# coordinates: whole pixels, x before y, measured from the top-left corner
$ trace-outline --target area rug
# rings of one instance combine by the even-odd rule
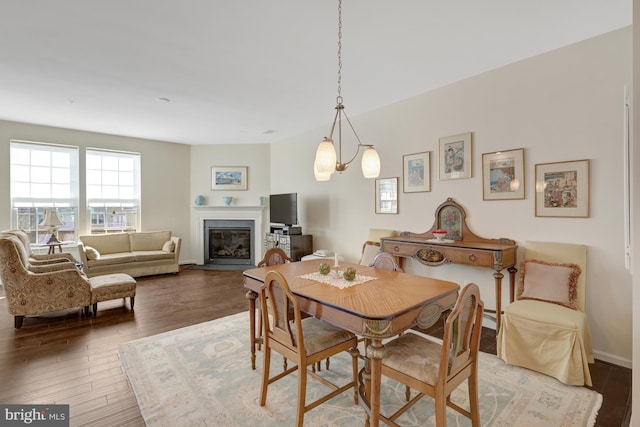
[[[297,376],[293,374],[269,386],[267,404],[264,408],[259,405],[263,353],[257,352],[257,370],[251,370],[248,331],[248,312],[231,316],[128,342],[120,346],[121,359],[147,426],[256,426],[294,426]],[[482,353],[479,359],[479,385],[481,422],[483,426],[545,426],[593,426],[602,401],[600,393],[581,387],[567,386],[550,377],[506,364],[495,356]],[[363,425],[364,411],[354,403],[352,393],[346,392],[305,414],[305,426],[328,427]],[[434,426],[435,422],[433,401],[426,396],[397,421],[403,426]],[[383,377],[381,404],[383,413],[390,413],[404,402],[405,386]],[[350,374],[350,355],[332,356],[330,370],[321,370],[330,380],[347,382]],[[311,378],[308,383],[308,401],[325,392],[327,387]],[[448,408],[448,426],[470,426],[469,420]],[[452,394],[452,399],[463,406],[467,400],[466,383]],[[282,358],[273,354],[271,372],[281,372]]]

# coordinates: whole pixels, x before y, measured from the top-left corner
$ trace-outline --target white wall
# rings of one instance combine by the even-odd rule
[[[622,141],[623,137],[623,88],[632,84],[632,31],[630,27],[507,66],[351,119],[362,141],[375,144],[382,160],[381,177],[402,177],[402,155],[431,150],[432,192],[399,194],[399,215],[375,215],[374,210],[374,181],[363,179],[356,160],[346,172],[326,182],[314,182],[312,167],[316,146],[328,132],[333,114],[332,105],[327,103],[327,127],[272,145],[271,157],[271,192],[298,191],[300,199],[299,217],[305,232],[314,234],[314,248],[333,249],[350,261],[357,261],[369,228],[388,228],[405,231],[424,232],[433,225],[435,208],[450,196],[465,207],[469,226],[475,234],[488,238],[509,237],[523,247],[526,240],[574,242],[588,245],[587,301],[594,346],[598,358],[630,367],[632,314],[630,273],[624,268],[623,243]],[[590,218],[550,218],[534,217],[534,164],[566,161],[590,158]],[[482,201],[482,153],[521,147],[525,149],[525,200]],[[451,181],[437,181],[437,138],[464,132],[473,132],[473,178]],[[409,261],[407,270],[458,281],[473,280],[480,285],[487,307],[495,307],[494,286],[491,271],[455,266],[431,268]],[[345,157],[351,157],[353,144],[343,142]],[[348,85],[343,87],[347,112],[349,104]],[[509,296],[504,285],[504,306]]]
[[[191,190],[189,206],[192,214],[198,211],[193,207],[196,195],[204,195],[206,206],[224,206],[223,197],[228,196],[233,196],[232,206],[258,206],[260,197],[270,195],[270,147],[265,144],[251,144],[247,145],[221,145],[191,146]],[[211,186],[211,166],[246,166],[248,171],[247,191],[212,191]],[[188,245],[189,257],[184,257],[192,263],[201,264],[203,260],[198,259],[198,224],[191,218],[191,238]],[[261,259],[261,248],[257,248],[256,254],[257,260]],[[265,230],[267,225],[266,215],[261,229]]]
[[[188,237],[189,231],[190,209],[188,189],[190,184],[188,172],[190,168],[190,146],[186,145],[147,140],[28,124],[4,121],[0,121],[0,229],[10,228],[11,209],[10,204],[10,187],[9,162],[10,140],[15,139],[30,141],[71,145],[80,147],[80,186],[85,184],[85,174],[84,149],[88,147],[140,152],[141,156],[141,219],[143,231],[158,230],[171,230],[175,236]],[[79,209],[79,234],[89,233],[88,217],[86,211]],[[80,207],[85,205],[84,191],[81,192]],[[184,255],[181,251],[181,260]]]

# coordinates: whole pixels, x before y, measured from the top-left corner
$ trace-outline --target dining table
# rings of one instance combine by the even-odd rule
[[[244,270],[243,276],[250,307],[250,339],[252,368],[255,369],[256,348],[262,341],[260,331],[256,331],[256,301],[260,289],[269,271],[276,270],[284,276],[291,290],[298,300],[301,311],[352,332],[365,340],[364,368],[360,375],[362,382],[359,387],[360,401],[366,413],[365,426],[379,427],[380,417],[380,394],[382,374],[382,360],[385,356],[383,340],[394,337],[406,330],[416,326],[425,329],[433,325],[441,318],[441,314],[455,305],[460,286],[453,282],[362,265],[346,263],[332,264],[328,274],[321,274],[318,267],[327,260],[317,259]],[[349,267],[356,270],[356,278],[350,281],[344,279],[344,271]]]

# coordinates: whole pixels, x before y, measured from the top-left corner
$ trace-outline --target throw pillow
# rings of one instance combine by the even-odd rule
[[[85,248],[84,249],[88,260],[95,260],[100,258],[100,253],[94,248],[90,246],[85,246]]]
[[[169,240],[170,241],[165,242],[162,248],[162,251],[167,252],[174,252],[175,248],[175,244],[173,241]]]
[[[576,289],[578,276],[582,273],[579,266],[574,264],[569,264],[553,263],[536,260],[524,260],[520,266],[520,277],[517,295],[517,299],[527,299],[543,301],[561,305],[576,310],[576,303],[577,293]]]

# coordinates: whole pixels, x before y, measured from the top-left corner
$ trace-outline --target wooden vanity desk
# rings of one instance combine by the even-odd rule
[[[488,239],[477,236],[468,229],[466,223],[466,213],[460,205],[449,198],[436,209],[434,225],[427,232],[421,233],[402,232],[399,236],[381,238],[381,250],[389,253],[400,258],[401,262],[403,257],[409,257],[415,259],[424,265],[435,266],[451,263],[492,269],[495,282],[495,289],[496,307],[495,311],[496,323],[496,331],[500,329],[501,319],[502,282],[504,275],[501,270],[507,269],[509,273],[509,292],[510,302],[514,302],[515,279],[517,259],[517,246],[515,241],[506,238],[494,239]],[[432,233],[435,229],[447,230],[447,236],[441,241],[437,241]],[[485,312],[495,312],[486,308]]]

